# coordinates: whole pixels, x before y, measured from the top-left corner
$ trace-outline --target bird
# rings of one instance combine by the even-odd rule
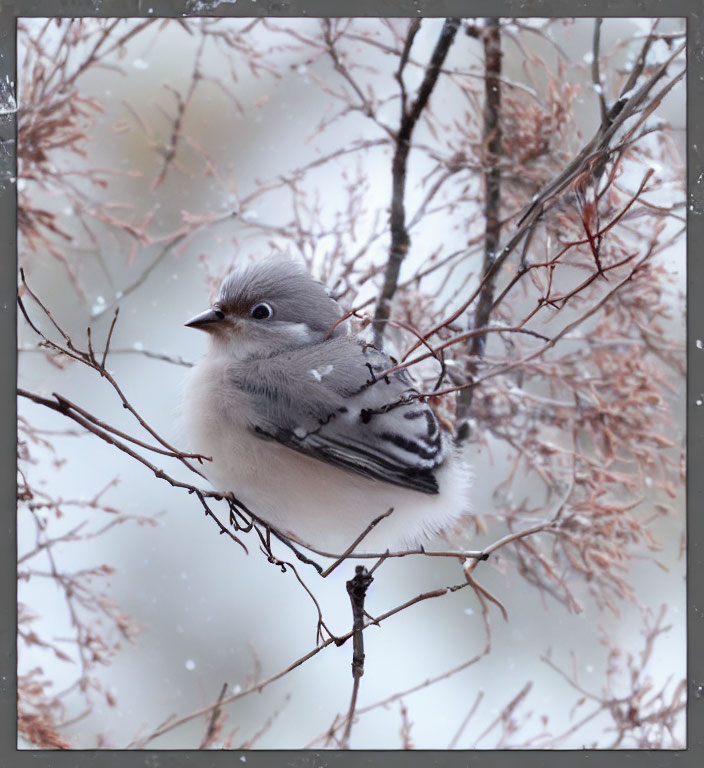
[[[191,450],[212,460],[203,462],[202,473],[219,492],[231,493],[255,515],[285,537],[322,555],[341,556],[367,531],[352,551],[356,554],[402,551],[418,546],[459,522],[469,511],[470,472],[450,437],[418,392],[406,368],[387,373],[395,364],[390,356],[353,333],[341,307],[321,282],[313,278],[302,264],[292,259],[269,257],[235,269],[226,276],[214,304],[184,324],[207,333],[207,352],[187,373],[182,391],[181,417]],[[386,514],[374,527],[370,523]]]

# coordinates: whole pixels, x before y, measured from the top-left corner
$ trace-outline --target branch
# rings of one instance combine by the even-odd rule
[[[343,736],[341,745],[342,749],[348,749],[352,726],[354,719],[357,699],[361,677],[364,673],[364,663],[365,657],[363,635],[365,610],[364,605],[367,591],[373,579],[369,571],[363,566],[356,566],[354,578],[345,583],[352,607],[353,619],[353,651],[352,664],[353,686],[346,727]]]
[[[682,44],[672,54],[636,91],[624,89],[619,99],[612,107],[609,113],[611,122],[606,130],[599,129],[593,137],[558,175],[544,185],[542,189],[524,209],[519,219],[516,231],[498,254],[475,290],[452,314],[425,334],[426,341],[460,317],[473,304],[488,282],[495,281],[496,277],[508,258],[525,238],[530,236],[538,221],[548,209],[555,205],[560,195],[586,173],[591,173],[596,162],[615,150],[609,148],[610,141],[627,119],[636,113],[649,93],[664,75],[672,61],[685,50],[686,44]],[[521,268],[512,282],[514,284],[527,270]],[[683,73],[678,74],[665,90],[681,78]],[[406,354],[413,352],[420,345],[417,341]],[[470,381],[465,387],[472,387]],[[455,388],[448,391],[459,391]],[[507,294],[503,291],[502,298]]]
[[[397,76],[402,87],[402,112],[392,166],[392,194],[390,220],[391,242],[383,285],[376,308],[374,319],[374,344],[381,349],[386,319],[390,318],[391,304],[397,288],[401,265],[410,247],[410,236],[407,229],[404,203],[407,165],[413,131],[424,109],[437,82],[442,65],[453,42],[460,23],[459,19],[446,19],[415,99],[409,110],[405,107],[405,88],[402,81],[403,55]],[[410,44],[408,42],[403,54],[407,57]]]
[[[221,704],[227,691],[228,684],[224,683],[214,708],[209,719],[207,728],[198,749],[206,749],[210,747],[216,738],[222,726],[223,719],[221,716]]]
[[[65,346],[56,343],[51,340],[32,323],[22,301],[21,293],[18,292],[17,301],[21,311],[30,326],[42,339],[45,345],[95,370],[100,376],[108,381],[120,399],[123,407],[129,411],[143,428],[154,438],[172,455],[193,472],[203,477],[202,473],[190,464],[186,459],[186,455],[176,449],[160,436],[147,424],[127,399],[111,373],[106,369],[105,364],[117,316],[117,310],[110,327],[102,359],[99,364],[92,349],[89,328],[88,333],[89,352],[85,352],[77,348],[69,337],[55,320],[48,309],[27,285],[23,268],[19,270],[24,288],[42,310],[63,338]],[[203,457],[192,455],[191,458],[197,458],[200,462]]]
[[[217,524],[221,533],[226,534],[247,551],[246,547],[219,519],[210,509],[205,500],[206,492],[201,492],[189,484],[176,480],[154,465],[127,445],[114,437],[118,430],[107,426],[103,429],[97,426],[100,421],[94,418],[84,418],[79,412],[75,411],[69,401],[59,395],[55,394],[56,400],[51,400],[18,387],[17,394],[66,416],[109,444],[114,446],[151,470],[156,477],[167,481],[171,486],[185,489],[190,493],[196,493],[208,516],[212,517]]]
[[[591,71],[594,88],[598,95],[600,107],[602,130],[607,127],[609,119],[601,80],[600,69],[600,35],[603,18],[596,18],[594,24],[592,59],[592,66]]]
[[[332,644],[339,646],[355,635],[357,631],[353,629],[341,637],[328,639],[297,659],[285,668],[266,679],[224,699],[219,702],[205,706],[176,720],[171,720],[156,729],[149,735],[129,744],[128,748],[142,749],[151,741],[167,732],[188,722],[208,714],[217,706],[221,707],[255,693],[259,693],[265,688],[294,670]],[[394,615],[420,602],[453,593],[470,585],[466,582],[461,584],[438,589],[423,593],[388,611],[375,619],[366,621],[360,629],[365,629],[372,624],[377,625]]]

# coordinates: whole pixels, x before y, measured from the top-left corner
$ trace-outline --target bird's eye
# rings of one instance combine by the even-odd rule
[[[273,309],[267,302],[258,303],[251,308],[250,313],[251,317],[255,319],[267,319],[271,317],[273,313]]]
[[[225,316],[224,312],[219,308],[214,306],[213,311],[216,316],[218,320],[223,320]]]

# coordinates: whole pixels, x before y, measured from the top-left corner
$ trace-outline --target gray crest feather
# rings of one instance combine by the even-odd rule
[[[294,261],[271,257],[235,270],[226,277],[221,286],[218,304],[226,311],[239,312],[246,315],[256,302],[266,301],[272,305],[277,319],[297,323],[304,323],[314,332],[327,334],[342,314],[340,307],[328,294],[326,287],[307,273],[302,265]],[[334,336],[346,332],[346,328],[341,325],[335,329]]]

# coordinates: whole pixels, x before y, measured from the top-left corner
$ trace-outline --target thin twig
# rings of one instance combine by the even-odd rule
[[[389,510],[371,521],[369,525],[362,532],[352,543],[343,554],[324,571],[320,574],[324,579],[331,574],[341,563],[345,561],[358,545],[376,526],[380,522],[387,517],[393,512],[393,508],[390,508]]]
[[[208,722],[208,726],[198,749],[206,749],[211,745],[221,727],[220,721],[221,705],[227,691],[228,683],[224,683]]]

